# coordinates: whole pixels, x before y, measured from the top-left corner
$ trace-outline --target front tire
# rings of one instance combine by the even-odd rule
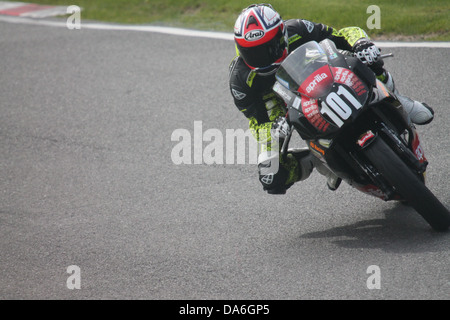
[[[394,187],[397,193],[401,195],[429,224],[435,231],[447,231],[450,225],[450,213],[447,209],[425,185],[420,179],[399,157],[379,136],[363,150],[366,156],[390,185]]]

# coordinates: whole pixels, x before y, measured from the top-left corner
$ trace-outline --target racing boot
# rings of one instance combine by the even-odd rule
[[[433,120],[434,116],[434,110],[429,106],[425,103],[416,101],[409,98],[400,94],[396,88],[392,75],[386,71],[378,78],[385,84],[387,88],[395,94],[403,106],[405,111],[409,117],[412,123],[419,125],[424,125],[429,123]]]
[[[292,154],[297,160],[300,166],[300,170],[299,181],[307,179],[310,175],[315,167],[319,173],[323,175],[327,178],[327,186],[330,190],[335,191],[339,186],[342,180],[324,165],[319,159],[312,155],[308,147],[303,149],[290,149],[288,152]]]
[[[288,154],[292,154],[297,161],[297,162],[299,166],[298,177],[297,175],[296,181],[301,181],[307,179],[311,174],[315,166],[314,164],[315,162],[315,158],[311,153],[309,149],[310,148],[293,148],[288,150]]]

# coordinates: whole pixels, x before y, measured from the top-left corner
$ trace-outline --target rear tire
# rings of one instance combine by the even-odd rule
[[[399,157],[379,136],[371,144],[363,150],[366,156],[378,170],[382,175],[395,189],[430,225],[435,231],[447,231],[450,225],[450,213],[447,209],[425,185],[420,179]]]

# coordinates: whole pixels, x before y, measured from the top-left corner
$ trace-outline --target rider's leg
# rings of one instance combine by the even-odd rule
[[[410,98],[400,94],[395,85],[392,75],[389,72],[385,71],[381,76],[378,76],[378,78],[385,83],[387,88],[395,94],[403,106],[406,112],[414,124],[423,125],[430,123],[434,117],[434,110],[425,103],[416,101],[411,99]]]
[[[289,150],[285,159],[280,159],[279,153],[267,152],[261,153],[258,158],[258,163],[259,179],[262,184],[264,189],[270,194],[285,194],[287,189],[292,186],[296,182],[307,179],[310,175],[314,168],[314,157],[307,148],[305,149],[301,149]]]

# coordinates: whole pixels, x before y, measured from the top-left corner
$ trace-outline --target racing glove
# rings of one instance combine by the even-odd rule
[[[272,131],[271,129],[272,138],[276,140],[283,140],[289,135],[291,131],[289,123],[287,121],[286,117],[282,116],[277,118],[272,125]]]
[[[384,73],[384,63],[382,59],[380,59],[381,53],[380,49],[371,41],[366,38],[361,38],[363,39],[358,40],[353,47],[353,51],[358,59],[363,62],[367,64],[374,72],[378,76]]]

